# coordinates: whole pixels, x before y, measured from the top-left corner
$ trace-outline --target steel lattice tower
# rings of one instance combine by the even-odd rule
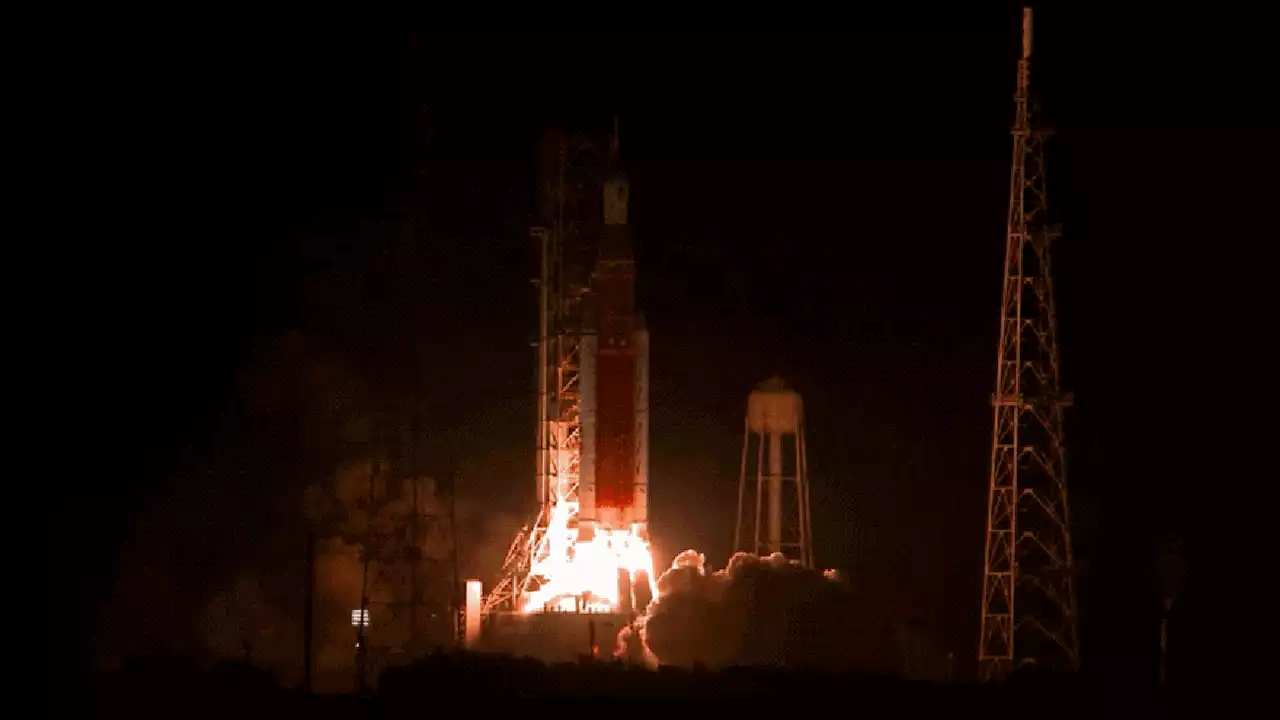
[[[599,230],[582,219],[602,216],[599,206],[603,156],[598,142],[585,136],[550,132],[544,140],[540,162],[539,224],[529,231],[540,247],[540,276],[535,282],[539,290],[540,324],[537,367],[538,395],[536,490],[539,512],[514,538],[505,557],[501,580],[484,599],[483,613],[518,608],[520,600],[539,580],[529,574],[535,560],[549,552],[547,528],[557,497],[576,501],[582,445],[579,384],[584,304],[588,285],[588,250]]]
[[[1076,670],[1079,661],[1076,606],[1063,440],[1063,410],[1072,399],[1061,392],[1058,345],[1049,250],[1059,228],[1048,223],[1043,148],[1048,132],[1033,128],[1029,95],[1032,32],[1031,9],[1023,8],[1023,49],[1018,69],[1011,180],[994,407],[994,425],[989,488],[978,669],[983,680],[1002,677],[1013,665],[1031,662],[1056,670]]]

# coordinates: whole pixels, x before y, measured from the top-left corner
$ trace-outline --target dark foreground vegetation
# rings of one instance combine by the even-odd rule
[[[366,695],[320,695],[281,686],[269,673],[241,662],[222,662],[206,669],[183,657],[140,657],[118,670],[95,677],[90,697],[96,715],[140,717],[316,717],[391,716],[448,708],[462,716],[488,716],[493,703],[521,698],[607,697],[638,698],[776,698],[848,708],[943,709],[953,713],[965,705],[980,709],[994,706],[1058,716],[1082,712],[1156,710],[1163,700],[1153,694],[1096,685],[1076,678],[1026,673],[1014,675],[1003,685],[939,685],[867,676],[833,676],[773,670],[739,668],[717,671],[664,668],[656,671],[610,662],[546,665],[532,660],[476,654],[437,654],[385,671]]]

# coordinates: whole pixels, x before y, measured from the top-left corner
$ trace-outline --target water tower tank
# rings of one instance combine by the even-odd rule
[[[800,395],[779,378],[773,378],[763,383],[750,393],[748,400],[748,427],[751,432],[759,434],[798,434],[803,421],[803,402]]]

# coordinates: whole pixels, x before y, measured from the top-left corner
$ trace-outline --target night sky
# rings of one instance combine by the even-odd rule
[[[84,308],[83,323],[98,339],[85,387],[116,482],[88,485],[78,497],[91,544],[83,580],[84,623],[96,623],[117,579],[149,573],[167,608],[161,634],[242,571],[278,577],[277,597],[300,598],[298,492],[325,472],[326,448],[308,447],[299,428],[318,411],[304,381],[291,381],[286,410],[256,416],[246,379],[273,367],[273,379],[306,372],[278,357],[282,339],[339,361],[378,401],[419,407],[427,418],[434,463],[459,469],[459,492],[513,518],[533,509],[535,255],[526,231],[533,209],[535,141],[549,123],[606,131],[617,113],[631,181],[640,299],[652,335],[651,516],[659,563],[692,546],[720,567],[729,557],[745,397],[757,382],[779,373],[806,397],[817,559],[877,587],[898,616],[922,618],[958,656],[972,656],[976,635],[1018,26],[1018,10],[981,15],[865,18],[824,36],[434,36],[429,34],[245,33],[135,45],[92,72],[97,88],[87,137],[101,158],[88,202],[113,238],[85,256],[111,278]],[[1058,133],[1049,157],[1050,197],[1065,232],[1054,256],[1067,387],[1077,395],[1067,426],[1078,557],[1089,566],[1083,587],[1085,661],[1112,674],[1150,673],[1156,540],[1173,532],[1190,543],[1193,594],[1205,552],[1202,487],[1242,471],[1248,452],[1221,459],[1223,441],[1251,444],[1264,410],[1243,397],[1259,364],[1234,354],[1262,302],[1260,245],[1271,229],[1254,134],[1277,120],[1257,93],[1253,48],[1228,36],[1228,24],[1203,17],[1072,17],[1039,14],[1033,85]],[[163,544],[165,551],[130,557],[130,540]]]

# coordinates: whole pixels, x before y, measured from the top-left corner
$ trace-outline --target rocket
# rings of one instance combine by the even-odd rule
[[[632,529],[647,537],[648,445],[648,334],[642,316],[636,312],[634,254],[628,215],[630,186],[620,161],[617,130],[615,126],[602,191],[603,226],[590,286],[592,299],[580,348],[580,404],[582,443],[579,490],[579,524],[614,530]]]

